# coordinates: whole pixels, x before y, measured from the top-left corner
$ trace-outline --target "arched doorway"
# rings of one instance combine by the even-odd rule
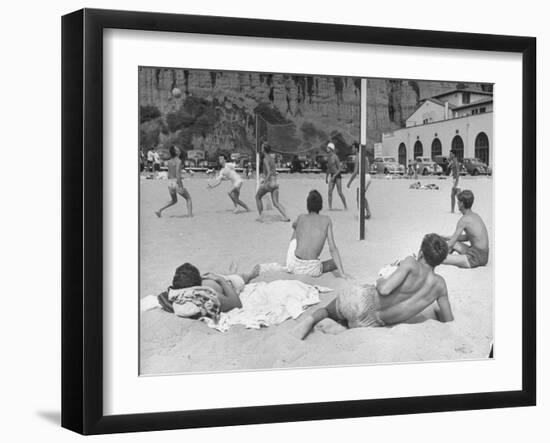
[[[484,132],[480,132],[477,136],[475,140],[475,157],[479,159],[488,165],[489,163],[489,141],[487,136]]]
[[[407,166],[407,158],[406,145],[403,143],[401,143],[398,148],[398,162],[406,168]]]
[[[422,157],[423,155],[423,147],[421,142],[419,141],[421,140],[417,140],[414,145],[414,151],[413,149],[414,155],[414,159],[416,159],[418,157]]]
[[[462,138],[458,135],[457,135],[452,139],[451,148],[451,149],[455,151],[456,156],[458,160],[463,160],[464,156],[464,144]]]
[[[442,146],[441,142],[438,138],[434,138],[431,148],[431,156],[432,160],[434,160],[436,156],[441,156],[442,154]]]

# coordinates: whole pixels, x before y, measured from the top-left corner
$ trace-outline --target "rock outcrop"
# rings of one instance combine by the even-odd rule
[[[140,147],[148,150],[151,146],[177,144],[185,150],[202,149],[213,154],[222,151],[254,152],[257,129],[260,137],[269,137],[267,126],[274,132],[281,132],[281,151],[315,153],[330,138],[338,141],[338,150],[341,157],[349,153],[349,145],[360,138],[360,78],[256,73],[139,67]],[[403,126],[407,117],[415,110],[421,100],[458,87],[467,87],[471,89],[485,89],[486,85],[438,81],[424,81],[381,79],[369,79],[367,93],[367,148],[372,149],[374,143],[381,141],[381,134]],[[256,114],[261,114],[260,126],[256,128]],[[182,92],[178,98],[171,92],[176,88]]]

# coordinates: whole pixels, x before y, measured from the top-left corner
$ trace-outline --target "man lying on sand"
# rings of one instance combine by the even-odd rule
[[[364,327],[376,327],[396,324],[405,322],[421,312],[433,303],[437,302],[435,309],[437,319],[442,322],[453,321],[453,316],[448,297],[445,280],[439,275],[434,272],[434,268],[443,262],[447,255],[447,245],[445,240],[437,234],[428,234],[423,238],[418,258],[408,257],[401,261],[394,272],[386,278],[380,278],[375,285],[367,285],[360,287],[350,287],[340,292],[338,296],[325,307],[316,310],[299,322],[295,332],[300,339],[304,339],[319,321],[328,318],[346,324],[349,328]]]
[[[332,271],[337,269],[343,278],[350,278],[345,274],[339,252],[334,240],[331,218],[319,214],[322,208],[322,197],[318,191],[313,190],[308,194],[307,201],[307,206],[308,214],[301,214],[293,224],[294,233],[291,239],[287,255],[286,265],[288,272],[296,274],[306,275],[317,277],[324,273]],[[322,262],[319,258],[325,244],[327,241],[332,259]]]
[[[484,266],[488,263],[489,247],[488,233],[485,225],[481,217],[471,209],[474,201],[474,196],[471,190],[463,190],[457,194],[457,198],[459,211],[463,214],[457,224],[455,232],[452,236],[442,236],[447,240],[450,253],[443,264],[454,265],[461,268],[475,268],[480,266]],[[465,243],[467,240],[470,244]]]
[[[169,312],[174,312],[182,307],[175,304],[184,305],[188,302],[186,317],[201,316],[208,314],[214,316],[221,312],[226,312],[242,306],[239,296],[245,285],[260,274],[258,264],[248,273],[225,275],[207,273],[202,276],[197,268],[189,263],[185,263],[176,269],[171,286],[168,291],[159,295],[158,300],[162,307]],[[195,288],[195,291],[184,291],[189,288]]]

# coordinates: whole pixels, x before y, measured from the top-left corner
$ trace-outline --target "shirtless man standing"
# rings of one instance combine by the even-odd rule
[[[460,190],[458,187],[460,175],[459,170],[459,166],[455,151],[451,149],[450,154],[450,165],[449,165],[453,179],[453,184],[451,192],[451,213],[455,213],[455,208],[456,196]]]
[[[442,277],[434,272],[434,268],[444,261],[447,254],[447,245],[445,240],[437,234],[429,234],[424,237],[417,259],[411,256],[401,261],[393,273],[385,278],[380,278],[375,285],[367,285],[360,287],[351,287],[343,290],[326,307],[315,310],[312,314],[306,316],[299,322],[295,332],[299,338],[304,339],[319,321],[330,318],[351,328],[360,327],[375,327],[398,324],[409,320],[434,303],[434,311],[437,319],[442,322],[453,321],[453,316],[448,297],[446,282]]]
[[[307,198],[307,204],[308,214],[301,214],[293,224],[294,233],[291,239],[287,255],[286,265],[288,272],[296,274],[309,275],[314,277],[318,277],[323,273],[329,272],[337,269],[343,278],[350,278],[344,271],[339,252],[334,240],[332,222],[330,218],[319,214],[322,208],[322,197],[318,191],[312,189]],[[325,244],[327,241],[332,259],[322,262],[319,258]]]
[[[162,214],[162,211],[177,203],[177,194],[180,194],[186,201],[188,217],[192,217],[192,200],[190,194],[183,185],[181,173],[182,169],[182,163],[180,157],[180,152],[179,148],[175,146],[171,146],[169,150],[171,158],[167,161],[168,173],[168,178],[169,182],[168,187],[169,193],[171,197],[171,201],[154,213],[160,218]]]
[[[270,146],[266,142],[263,146],[264,157],[263,162],[263,166],[264,178],[257,191],[256,196],[256,202],[259,214],[261,219],[263,209],[262,198],[266,193],[270,192],[273,204],[281,214],[285,222],[290,221],[283,206],[279,202],[279,186],[277,182],[276,173],[277,175],[275,162],[270,154],[271,150]]]
[[[347,210],[347,206],[345,197],[342,191],[342,178],[341,163],[338,157],[335,153],[335,146],[331,141],[327,146],[328,159],[327,160],[327,166],[326,183],[328,183],[328,198],[329,210],[332,210],[332,195],[335,184],[336,185],[338,193],[343,203],[345,209]]]
[[[371,218],[371,213],[366,194],[372,180],[372,178],[369,172],[370,168],[369,162],[367,157],[364,158],[366,163],[365,168],[365,195],[364,199],[366,215],[365,216],[366,220]],[[359,149],[357,144],[353,144],[353,154],[355,154],[354,169],[352,174],[347,184],[347,188],[349,189],[353,181],[360,172],[360,162]],[[356,198],[358,211],[360,207],[359,200],[360,190],[358,186],[357,191],[357,196]]]
[[[474,196],[471,190],[463,190],[457,194],[459,211],[463,214],[457,224],[455,232],[452,236],[444,236],[448,243],[450,253],[443,264],[454,265],[461,268],[474,268],[487,265],[489,253],[489,242],[487,229],[481,217],[471,209],[474,201]],[[462,242],[469,241],[469,245]]]
[[[240,200],[240,191],[243,181],[240,175],[236,172],[234,163],[227,163],[224,155],[219,158],[221,169],[218,175],[212,183],[208,183],[207,188],[212,189],[220,185],[221,181],[228,180],[232,182],[232,188],[228,194],[234,205],[234,213],[239,213],[238,206],[239,205],[244,208],[247,213],[249,210],[248,206]]]

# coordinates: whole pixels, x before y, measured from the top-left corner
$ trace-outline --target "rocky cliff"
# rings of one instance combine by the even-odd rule
[[[307,152],[313,154],[330,139],[336,142],[339,154],[343,156],[349,153],[349,145],[360,137],[360,79],[355,78],[198,70],[139,67],[140,147],[147,149],[153,146],[176,144],[185,150],[202,149],[214,155],[222,151],[252,153],[256,143],[256,133],[277,145],[276,149],[283,152]],[[368,79],[367,145],[371,150],[374,143],[380,141],[382,133],[404,126],[406,118],[414,111],[422,99],[459,87],[482,89],[484,85],[449,82],[379,79]],[[259,126],[256,126],[256,115],[260,115]],[[174,89],[182,94],[173,94]]]
[[[279,149],[283,151],[303,152],[315,150],[331,136],[348,145],[359,138],[360,80],[351,78],[193,70],[142,67],[139,72],[139,94],[141,130],[140,145],[146,149],[155,144],[168,145],[175,142],[186,149],[222,150],[248,152],[253,151],[256,137],[256,113],[261,115],[259,130],[261,136],[286,142]],[[180,97],[172,93],[176,87],[182,93]]]

